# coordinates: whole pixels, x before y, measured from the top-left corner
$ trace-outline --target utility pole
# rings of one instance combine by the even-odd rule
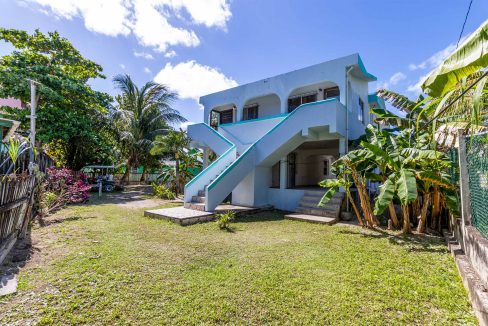
[[[35,147],[36,125],[36,109],[37,105],[36,92],[36,82],[32,80],[30,80],[31,94],[31,101],[30,105],[31,109],[30,120],[30,142],[31,144],[29,161],[31,165],[35,163],[34,151]]]

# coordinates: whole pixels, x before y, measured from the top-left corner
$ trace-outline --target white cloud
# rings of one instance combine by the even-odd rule
[[[182,99],[191,99],[198,100],[200,96],[212,93],[229,88],[237,86],[239,84],[234,80],[226,76],[216,69],[208,66],[199,64],[193,60],[189,61],[183,62],[173,66],[171,63],[167,63],[163,69],[157,74],[154,80],[159,83],[168,85],[172,89],[176,91]]]
[[[176,27],[170,24],[168,20],[168,14],[160,11],[163,9],[160,4],[154,3],[157,1],[135,0],[135,13],[134,32],[140,44],[154,48],[157,52],[165,52],[169,45],[183,45],[187,47],[194,47],[199,45],[200,41],[194,31]]]
[[[420,63],[416,64],[412,63],[409,66],[409,70],[414,71],[420,69],[424,69],[429,68],[431,69],[436,67],[442,63],[444,59],[454,52],[456,48],[456,44],[455,43],[451,43],[445,48],[433,54],[428,58]],[[460,42],[461,44],[465,39],[465,37],[463,37]]]
[[[390,77],[389,81],[391,85],[395,85],[399,83],[401,81],[405,79],[406,79],[406,75],[401,72],[398,72],[396,73]]]
[[[377,87],[377,89],[387,89],[391,86],[396,85],[401,81],[406,79],[407,76],[403,73],[401,72],[397,72],[390,77],[388,81],[384,82],[378,82]]]
[[[421,76],[420,76],[417,82],[418,83],[413,84],[408,86],[407,91],[417,95],[421,94],[422,92],[421,86],[428,76],[430,74],[426,74]]]
[[[186,26],[190,24],[203,25],[208,28],[213,27],[226,30],[228,22],[232,15],[230,9],[229,0],[102,0],[23,0],[40,4],[39,11],[47,11],[56,17],[71,20],[75,18],[82,18],[86,28],[91,31],[110,36],[116,36],[120,35],[127,36],[132,33],[143,46],[151,47],[160,52],[165,52],[168,46],[179,45],[189,47],[194,47],[200,45],[200,40],[194,31]],[[179,28],[178,24],[185,26]]]
[[[173,50],[169,50],[171,51],[166,52],[164,56],[167,58],[172,58],[176,56],[177,55],[175,51]]]
[[[51,13],[60,18],[64,18],[70,20],[78,16],[83,18],[85,26],[88,30],[110,36],[129,35],[131,31],[130,12],[128,2],[123,0],[106,0],[102,1],[94,0],[29,0],[49,9]]]
[[[153,72],[147,67],[144,67],[144,72],[150,74]]]
[[[126,66],[123,64],[119,64],[120,68],[124,70],[126,69]]]
[[[198,0],[163,0],[160,2],[166,3],[176,10],[180,10],[183,8],[188,12],[191,17],[193,22],[197,24],[202,24],[208,27],[219,27],[225,29],[227,21],[231,18],[232,15],[230,10],[230,6],[227,0],[204,0],[206,1]]]
[[[154,59],[153,55],[149,53],[144,52],[140,52],[134,51],[134,56],[140,58],[142,58],[150,60]]]

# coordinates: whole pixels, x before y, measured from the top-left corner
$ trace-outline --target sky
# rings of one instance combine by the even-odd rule
[[[113,76],[121,73],[128,74],[140,85],[151,80],[165,84],[178,93],[180,98],[174,105],[190,123],[203,121],[203,109],[197,102],[200,96],[354,53],[359,53],[368,71],[378,77],[378,81],[370,84],[370,91],[383,87],[406,95],[413,99],[418,96],[422,79],[451,52],[455,49],[470,0],[209,0],[0,0],[0,27],[33,31],[37,28],[44,32],[57,30],[63,37],[68,38],[83,55],[101,65],[107,78],[89,81],[94,89],[114,95],[118,93],[112,83]],[[471,33],[488,18],[488,0],[473,0],[463,36]],[[0,41],[0,56],[9,53],[13,47]]]

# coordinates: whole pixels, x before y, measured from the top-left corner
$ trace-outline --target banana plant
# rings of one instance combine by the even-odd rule
[[[366,159],[364,150],[354,150],[343,156],[334,162],[331,169],[332,173],[336,175],[336,179],[327,179],[321,182],[320,185],[329,189],[324,195],[319,204],[320,207],[326,204],[341,187],[345,190],[347,197],[353,208],[358,219],[359,225],[370,227],[376,227],[379,223],[377,219],[374,215],[371,206],[371,201],[367,190],[365,173],[371,169],[370,163]],[[358,193],[363,214],[361,215],[351,195],[350,189],[353,184],[356,186]]]

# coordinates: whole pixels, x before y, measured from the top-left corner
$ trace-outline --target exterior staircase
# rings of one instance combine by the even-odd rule
[[[259,139],[238,154],[236,145],[206,124],[189,125],[188,130],[189,136],[195,141],[204,141],[206,146],[218,153],[219,157],[198,175],[185,185],[184,200],[184,208],[212,212],[237,186],[242,180],[258,166],[270,167],[284,156],[307,140],[314,137],[317,128],[325,128],[329,134],[344,134],[346,130],[342,123],[346,118],[346,108],[335,98],[304,104],[290,113]],[[315,207],[321,196],[319,191],[318,199],[314,205],[314,195],[312,190],[307,195],[299,209],[308,214],[317,214],[321,216],[333,216],[337,218],[340,213],[340,205],[333,206],[334,201],[323,208]],[[342,200],[337,198],[336,204]]]
[[[323,207],[319,207],[318,204],[326,191],[306,191],[300,202],[295,212],[297,213],[285,215],[285,218],[296,220],[327,224],[331,225],[337,222],[339,218],[342,204],[346,195],[340,192],[336,192],[331,200]]]
[[[197,196],[192,196],[192,198],[191,202],[184,203],[184,207],[190,209],[202,211],[205,211],[205,198],[206,200],[205,194],[205,190],[199,190]]]

